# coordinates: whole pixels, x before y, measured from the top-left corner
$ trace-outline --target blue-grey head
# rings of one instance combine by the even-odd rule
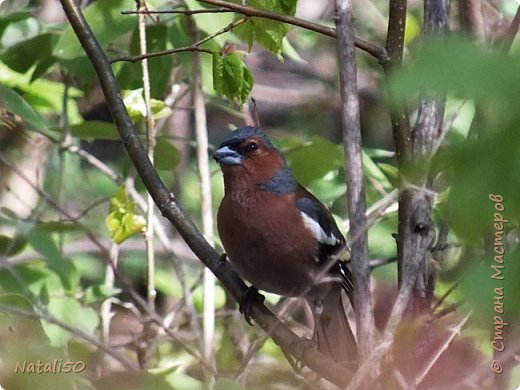
[[[268,137],[263,131],[255,127],[247,126],[238,129],[232,132],[226,140],[222,142],[218,149],[212,154],[212,158],[222,165],[239,165],[243,163],[245,159],[252,157],[258,150],[263,149],[274,151],[278,153]]]

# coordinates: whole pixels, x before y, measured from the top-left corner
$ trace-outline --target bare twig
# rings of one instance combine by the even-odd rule
[[[146,229],[144,234],[145,238],[148,272],[147,273],[147,299],[150,309],[154,311],[155,305],[155,301],[157,293],[155,287],[155,263],[154,240],[154,224],[155,210],[153,200],[149,194],[147,196],[147,205],[146,209],[147,217]],[[156,140],[156,134],[154,121],[152,116],[151,103],[151,92],[149,75],[148,62],[145,57],[141,63],[144,101],[145,105],[145,132],[147,136],[147,149],[148,157],[153,165]],[[139,43],[141,56],[147,54],[147,44],[145,15],[140,14],[138,20]],[[142,0],[138,0],[138,4],[139,10],[145,10],[145,5]]]
[[[357,86],[357,68],[354,41],[352,7],[350,0],[336,0],[336,9],[338,17],[336,22],[337,30],[337,46],[342,104],[342,118],[343,140],[346,162],[348,206],[352,256],[352,269],[354,289],[354,303],[356,318],[359,354],[362,362],[368,357],[373,347],[375,332],[373,309],[369,286],[370,271],[368,255],[367,225],[365,195],[363,183],[363,175],[358,93]]]
[[[110,342],[110,327],[111,321],[113,314],[111,310],[112,301],[113,297],[109,297],[103,301],[100,308],[101,328],[101,337],[104,343],[109,344]],[[110,266],[106,266],[105,275],[104,286],[110,290],[114,288],[115,275],[114,271]],[[111,262],[117,268],[119,253],[119,245],[112,243],[110,248]]]
[[[424,368],[420,371],[415,380],[414,385],[419,386],[424,379],[444,352],[446,351],[453,340],[461,331],[472,314],[470,311],[456,326],[452,328],[451,332],[445,341],[432,356],[430,360],[425,364]]]
[[[111,63],[121,62],[123,61],[135,63],[135,62],[140,61],[146,58],[151,58],[169,55],[178,53],[187,52],[201,52],[210,54],[214,54],[212,50],[200,47],[194,46],[187,46],[185,47],[172,49],[139,55],[133,56],[125,56],[117,58],[112,60]]]
[[[118,58],[111,61],[111,63],[121,62],[119,61],[135,62],[150,58],[184,52],[201,52],[211,54],[215,53],[212,50],[200,47],[201,45],[218,36],[228,32],[234,28],[247,21],[247,18],[243,18],[235,21],[218,31],[211,35],[200,40],[189,46],[161,51],[152,53],[148,53],[135,56],[127,56]]]
[[[225,13],[236,12],[226,8],[213,8],[211,9],[185,10],[180,10],[176,9],[170,10],[128,10],[120,12],[122,15],[137,14],[153,15],[158,14],[179,14],[187,16],[198,14],[207,13]]]

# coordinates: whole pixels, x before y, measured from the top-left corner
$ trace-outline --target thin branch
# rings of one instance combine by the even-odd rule
[[[71,326],[58,319],[45,310],[38,313],[9,306],[4,304],[0,304],[0,311],[28,317],[32,317],[37,318],[58,326],[70,333],[74,336],[87,342],[93,345],[100,350],[104,352],[120,363],[126,370],[134,371],[138,369],[135,365],[125,357],[117,352],[113,349],[98,340],[80,329]]]
[[[201,52],[210,54],[214,54],[212,50],[195,46],[187,46],[185,47],[172,49],[155,52],[140,55],[132,56],[125,56],[121,57],[111,60],[111,64],[124,61],[126,62],[130,62],[134,63],[142,60],[146,58],[151,58],[169,55],[178,53],[187,52]]]
[[[363,180],[363,175],[359,105],[357,82],[357,75],[356,54],[354,46],[354,41],[352,7],[350,0],[336,0],[336,9],[338,17],[336,22],[338,35],[337,40],[337,46],[342,104],[342,119],[343,141],[346,159],[347,187],[349,219],[349,232],[351,239],[353,285],[354,283],[354,303],[359,354],[362,362],[368,357],[373,347],[375,333],[374,316],[369,284],[370,272],[368,253],[367,225],[365,195]]]
[[[191,45],[186,47],[166,50],[152,53],[148,53],[135,56],[130,56],[122,57],[115,59],[111,61],[112,64],[120,61],[135,62],[150,58],[167,55],[183,52],[202,52],[210,54],[215,52],[212,50],[200,47],[201,45],[218,36],[228,32],[234,28],[247,21],[247,18],[242,18],[231,23],[225,27],[211,35],[202,39]]]
[[[198,14],[217,13],[230,13],[235,11],[225,8],[214,8],[210,9],[186,10],[137,10],[139,11],[131,10],[121,11],[121,15],[138,14],[152,15],[159,14],[179,14],[187,16]]]
[[[250,17],[257,17],[264,18],[281,22],[295,26],[324,35],[335,38],[336,36],[336,29],[328,27],[291,16],[279,14],[266,10],[255,8],[240,4],[237,4],[222,0],[197,0],[200,2],[217,6],[232,10],[240,14]],[[355,37],[355,46],[373,56],[381,64],[385,64],[388,60],[386,51],[382,48],[369,42],[363,40],[359,38]]]
[[[445,341],[427,363],[417,376],[414,383],[415,386],[419,386],[424,379],[431,370],[436,363],[444,352],[446,351],[453,340],[461,331],[472,314],[470,311],[452,330],[450,334]]]
[[[203,237],[191,220],[177,203],[173,195],[164,184],[148,158],[145,150],[134,128],[121,98],[110,63],[87,23],[77,3],[73,0],[60,0],[69,21],[87,55],[92,63],[99,80],[113,118],[130,158],[145,186],[161,212],[176,228],[179,233],[197,256],[216,276],[237,302],[241,301],[247,292],[247,287],[226,261],[222,261],[220,256]],[[345,386],[348,380],[353,374],[350,370],[336,363],[313,347],[302,352],[298,344],[300,338],[282,323],[259,301],[251,305],[250,315],[262,329],[272,331],[272,338],[274,342],[282,346],[285,351],[293,355],[304,364],[325,378],[340,386]],[[146,311],[147,307],[137,295],[135,298]]]
[[[201,210],[202,232],[204,236],[210,245],[214,245],[214,227],[212,203],[211,177],[209,168],[208,145],[208,133],[206,111],[205,103],[202,88],[202,77],[200,53],[193,53],[193,102],[194,110],[195,130],[197,145],[197,161],[199,177],[199,183],[201,202]],[[208,361],[213,365],[215,364],[213,351],[215,342],[215,285],[216,281],[214,276],[208,268],[204,268],[203,281],[203,338],[202,342],[203,354]],[[193,18],[189,18],[188,24],[191,35],[197,40],[198,34]],[[210,388],[211,388],[215,378],[207,376]]]
[[[110,342],[110,326],[113,315],[111,306],[113,298],[109,297],[102,302],[100,307],[101,329],[101,337],[104,343],[109,344]],[[105,273],[104,286],[108,288],[109,291],[113,289],[115,280],[115,274],[112,268],[107,265],[105,269]],[[119,255],[119,245],[112,243],[110,248],[111,262],[116,268],[117,267]]]
[[[155,310],[155,301],[157,295],[155,277],[156,267],[154,241],[154,231],[155,209],[153,200],[149,194],[147,194],[146,215],[146,228],[144,235],[146,248],[147,266],[147,300],[150,310]],[[148,61],[145,57],[141,63],[143,91],[145,107],[145,131],[147,138],[147,154],[152,164],[154,164],[156,140],[156,133],[154,120],[152,116],[151,101],[151,92],[148,63]],[[138,16],[138,29],[140,54],[144,56],[147,52],[146,17],[143,13]],[[146,5],[143,0],[137,0],[138,10],[145,10]],[[148,334],[150,330],[146,324],[142,334]]]
[[[407,0],[390,0],[389,5],[389,14],[387,35],[387,39],[385,48],[388,55],[388,61],[384,67],[387,74],[393,69],[401,65],[402,61],[404,45],[404,37],[406,24],[407,8]],[[405,110],[400,111],[393,108],[390,113],[395,147],[398,164],[402,166],[404,162],[409,160],[410,156],[411,140],[411,133],[408,116]]]

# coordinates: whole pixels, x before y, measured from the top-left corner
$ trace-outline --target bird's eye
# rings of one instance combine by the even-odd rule
[[[247,150],[250,151],[254,151],[258,149],[258,144],[255,142],[249,142],[246,146]]]

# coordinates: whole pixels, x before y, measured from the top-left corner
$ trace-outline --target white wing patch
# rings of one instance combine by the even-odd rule
[[[318,222],[303,212],[300,212],[304,223],[306,227],[312,234],[316,238],[319,243],[328,245],[333,246],[340,244],[342,242],[335,236],[334,236],[332,232],[328,236]]]

